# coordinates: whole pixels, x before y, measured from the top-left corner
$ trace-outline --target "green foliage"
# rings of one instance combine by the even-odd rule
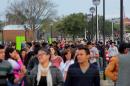
[[[119,31],[120,29],[120,24],[114,24],[114,29],[115,31]]]
[[[67,35],[74,36],[72,37],[78,36],[82,37],[84,34],[84,29],[86,28],[86,24],[87,24],[85,20],[85,17],[83,13],[79,13],[75,14],[76,13],[72,14],[63,18],[61,18],[63,19],[59,21],[55,24],[57,24],[56,27],[57,29],[58,27],[58,31],[63,32],[65,32],[63,33]]]
[[[46,19],[48,20],[43,20],[41,24],[41,28],[40,29],[44,32],[49,32],[50,25],[52,21],[51,19]]]
[[[5,22],[4,22],[0,20],[0,30],[5,24]]]
[[[126,26],[125,29],[126,27],[126,32],[129,33],[130,33],[130,26]]]
[[[93,29],[94,32],[92,33],[92,21],[91,17],[90,19],[85,15],[82,13],[74,13],[72,14],[71,14],[67,16],[65,16],[56,20],[57,21],[53,22],[53,31],[58,33],[58,35],[61,35],[67,37],[65,36],[70,36],[74,38],[78,36],[79,37],[84,37],[85,29],[86,27],[87,34],[87,38],[91,37],[92,34],[93,34],[96,35],[96,16],[94,16],[94,22],[93,20],[94,24]],[[101,16],[97,17],[99,18],[99,31],[102,36],[102,34],[103,28],[105,31],[105,36],[109,36],[110,38],[112,31],[112,25],[111,21],[107,20],[105,22],[105,27],[104,29],[103,26],[103,17]],[[44,30],[45,28],[49,30],[48,28],[50,28],[50,22],[45,22],[47,23],[42,26],[44,26]],[[114,24],[114,31],[118,31],[119,29],[119,24]],[[46,26],[48,27],[45,27]]]

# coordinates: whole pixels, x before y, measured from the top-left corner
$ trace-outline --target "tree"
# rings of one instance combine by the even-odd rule
[[[3,26],[3,23],[0,19],[0,27]]]
[[[8,24],[25,24],[23,23],[27,20],[26,17],[20,12],[16,12],[18,13],[12,14],[10,13],[6,14],[6,19],[7,17]]]
[[[83,37],[84,33],[84,29],[86,28],[86,24],[87,24],[85,20],[85,17],[83,13],[78,13],[76,14],[75,12],[74,14],[70,14],[70,15],[63,18],[61,19],[63,20],[58,21],[57,26],[56,24],[56,28],[60,28],[58,29],[60,32],[64,32],[64,34],[72,36],[73,38],[73,40],[76,36]]]
[[[38,30],[41,25],[41,22],[44,20],[52,18],[56,15],[56,11],[55,9],[56,5],[50,1],[48,0],[24,0],[20,1],[16,1],[16,2],[11,4],[8,9],[7,14],[7,16],[8,20],[12,20],[15,21],[19,20],[21,21],[16,23],[20,24],[23,23],[28,25],[28,27],[32,29],[35,33]]]
[[[90,19],[85,15],[82,13],[75,13],[71,14],[67,16],[65,16],[57,20],[54,25],[55,28],[52,28],[56,30],[54,31],[61,33],[62,37],[63,35],[67,36],[68,35],[74,38],[76,37],[76,36],[84,38],[82,37],[84,37],[85,29],[86,27],[87,35],[87,40],[91,41],[93,39],[92,34],[96,35],[96,16],[94,16],[94,33],[92,33],[92,19]],[[104,29],[105,31],[105,36],[109,36],[110,38],[112,31],[112,25],[111,21],[107,20],[105,20],[105,28],[103,28],[102,29],[103,25],[102,27],[103,23],[103,17],[101,16],[99,16],[99,31],[101,36],[103,36],[102,34],[102,30]],[[119,24],[114,24],[114,31],[119,30]]]

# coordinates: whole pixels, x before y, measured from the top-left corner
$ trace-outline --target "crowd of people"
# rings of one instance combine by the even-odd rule
[[[114,68],[113,64],[111,62],[115,61],[114,57],[117,58],[119,53],[118,50],[117,46],[115,46],[115,43],[111,41],[107,42],[105,46],[104,46],[102,42],[95,43],[91,42],[79,42],[81,41],[75,42],[75,43],[71,41],[69,42],[65,41],[57,42],[56,41],[51,44],[49,44],[45,42],[42,43],[38,42],[30,42],[24,43],[22,44],[22,48],[20,51],[16,50],[15,44],[14,43],[9,45],[0,45],[0,86],[100,86],[100,72],[104,71],[104,62],[105,60],[105,64],[109,64],[105,71],[106,75],[112,79],[113,81],[117,81],[117,75],[116,76],[112,75]],[[117,59],[115,63],[116,65],[116,62],[118,66],[118,60]],[[119,85],[122,86],[129,86],[127,85]],[[117,74],[118,68],[117,67],[116,74]],[[122,48],[120,48],[121,52]]]

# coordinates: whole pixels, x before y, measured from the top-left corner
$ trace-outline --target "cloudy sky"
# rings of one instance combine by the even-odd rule
[[[58,5],[57,7],[58,11],[58,15],[67,15],[71,13],[77,12],[90,13],[89,11],[90,7],[94,6],[93,5],[92,0],[53,0],[53,2],[54,2]],[[106,2],[106,17],[108,18],[119,17],[120,15],[120,0],[105,0]],[[123,0],[124,2],[124,8],[125,16],[130,17],[130,4],[129,6],[130,0]],[[99,6],[98,7],[98,13],[102,15],[102,10],[103,8],[102,9],[103,4],[102,6],[103,1],[102,3],[103,0],[101,0],[101,2]]]
[[[52,0],[57,6],[58,16],[62,16],[71,14],[72,13],[76,13],[81,12],[86,13],[90,13],[89,11],[90,7],[94,6],[93,5],[92,0]],[[106,2],[106,18],[112,18],[119,17],[120,15],[120,0],[105,0]],[[11,1],[15,1],[13,0],[0,0],[0,19],[3,20],[4,18],[5,13],[6,9]],[[124,2],[124,12],[125,16],[130,17],[130,0],[123,0]],[[102,15],[102,8],[103,10],[102,6],[103,0],[101,0],[101,2],[99,6],[98,7],[98,14]]]

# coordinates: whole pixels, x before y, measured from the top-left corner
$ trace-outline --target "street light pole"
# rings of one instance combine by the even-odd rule
[[[0,26],[1,30],[0,29],[1,36],[1,43],[4,44],[4,31]]]
[[[86,27],[85,30],[85,38],[84,36],[85,40],[87,39],[86,36],[87,36],[86,31]]]
[[[4,30],[5,29],[1,28],[2,38],[2,43],[4,46]]]
[[[24,26],[25,32],[25,40],[27,43],[27,29],[26,25]]]
[[[120,43],[124,42],[123,41],[123,36],[124,32],[123,27],[124,26],[123,21],[123,0],[120,0]]]
[[[99,40],[99,33],[98,22],[98,18],[97,9],[97,5],[96,8],[96,42],[100,41]]]
[[[105,52],[105,0],[103,0],[103,29],[102,27],[103,35],[103,44],[104,48],[103,61],[103,79],[106,80],[105,72],[106,62],[105,55],[106,57]]]
[[[115,32],[113,32],[114,24],[114,20],[112,18],[112,41],[114,41],[114,37],[113,33]]]
[[[103,35],[103,42],[105,46],[105,0],[103,0],[103,29],[102,27]]]
[[[99,40],[99,25],[98,18],[98,14],[96,12],[96,21],[98,22],[96,22],[97,34],[97,43]],[[97,7],[96,5],[96,9],[97,11]]]
[[[98,16],[97,11],[97,7],[100,3],[100,0],[93,0],[93,3],[96,7],[96,43],[97,43],[99,35],[98,32]]]
[[[92,40],[94,36],[94,20],[93,21],[94,18],[93,17],[94,11],[95,13],[95,9],[96,8],[92,7],[91,6],[90,11],[92,15]]]
[[[88,41],[92,41],[90,39],[90,35],[89,32],[90,34],[90,29],[87,30],[86,28],[86,37]],[[87,24],[89,24],[92,16],[91,14],[87,14],[86,16],[87,20]]]
[[[84,29],[85,33],[84,31],[84,37],[86,41],[87,39],[87,35],[86,31],[87,27],[85,27]],[[87,21],[88,19],[87,14],[83,15],[85,16],[84,19],[84,21],[88,22]],[[86,22],[86,24],[87,24],[87,23]]]
[[[97,34],[98,30],[97,29],[98,29],[97,25],[98,27],[97,22],[97,5],[96,7],[96,44],[97,42]]]
[[[51,40],[53,38],[52,33],[52,28],[53,24],[51,22]]]
[[[94,23],[93,12],[92,14],[92,39],[93,41],[94,33]]]

